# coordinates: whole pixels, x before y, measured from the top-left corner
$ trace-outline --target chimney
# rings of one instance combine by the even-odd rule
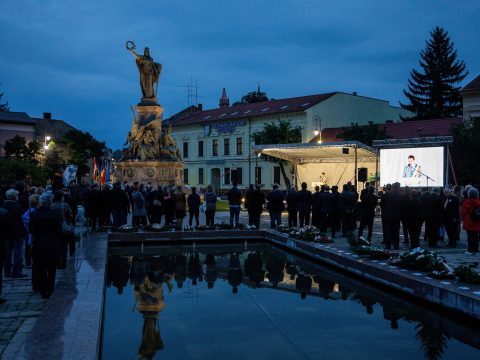
[[[352,93],[353,96],[357,96],[357,92],[355,91],[353,92]]]
[[[200,104],[197,104],[198,111],[203,111],[203,104],[199,103]]]
[[[43,119],[52,119],[52,114],[49,112],[44,112],[43,115]]]

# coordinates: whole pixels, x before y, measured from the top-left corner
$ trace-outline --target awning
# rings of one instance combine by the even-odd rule
[[[265,145],[254,145],[252,148],[255,153],[271,156],[289,161],[296,164],[311,163],[345,163],[358,161],[361,162],[375,162],[378,156],[378,150],[361,142],[355,141],[338,141],[340,142],[318,143],[277,144]],[[355,149],[356,151],[356,160],[355,157]]]

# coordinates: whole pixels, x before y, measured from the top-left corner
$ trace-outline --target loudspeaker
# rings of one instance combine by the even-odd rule
[[[364,167],[360,168],[358,168],[358,181],[361,182],[365,182],[367,181],[368,173],[368,169]]]
[[[349,154],[349,148],[342,148],[342,154]]]

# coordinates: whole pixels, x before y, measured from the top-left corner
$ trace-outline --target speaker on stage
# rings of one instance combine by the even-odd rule
[[[358,168],[358,181],[361,182],[366,182],[368,177],[368,169],[364,167],[360,168]]]

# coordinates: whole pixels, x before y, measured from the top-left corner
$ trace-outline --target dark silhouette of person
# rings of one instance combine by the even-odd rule
[[[182,288],[187,276],[187,258],[185,255],[181,254],[175,257],[175,273],[174,277],[177,284],[177,288]]]
[[[296,290],[300,292],[301,294],[301,299],[305,299],[307,295],[308,292],[311,291],[312,283],[312,278],[308,275],[303,273],[299,273],[297,276],[295,284]]]
[[[361,217],[360,224],[358,232],[358,237],[361,237],[363,234],[364,227],[368,227],[368,231],[367,240],[370,242],[372,238],[373,224],[375,213],[375,209],[377,205],[378,199],[374,193],[375,189],[372,185],[367,190],[363,195],[360,206],[361,206]]]
[[[412,189],[408,195],[405,199],[405,222],[409,235],[410,244],[410,248],[413,249],[419,246],[420,236],[421,230],[423,223],[422,207],[421,203],[420,194],[418,190]]]
[[[285,268],[288,275],[289,273],[290,279],[290,280],[294,280],[296,275],[297,275],[298,271],[298,270],[297,266],[291,263],[287,262],[285,266]]]
[[[316,274],[313,278],[314,280],[318,285],[319,294],[325,299],[329,299],[329,295],[332,291],[334,289],[335,283],[334,281],[328,279]]]
[[[227,277],[229,283],[232,287],[232,293],[237,295],[238,291],[238,287],[242,282],[242,270],[240,264],[239,255],[236,253],[231,253],[230,258],[229,269]]]
[[[319,186],[315,186],[315,191],[312,195],[312,215],[311,224],[319,229],[320,225],[320,211],[321,205],[320,192],[320,188]]]
[[[301,189],[297,195],[297,204],[299,216],[299,226],[302,227],[310,224],[310,216],[312,204],[312,193],[307,190],[307,183],[303,181],[301,185]]]
[[[338,191],[338,186],[332,186],[331,191],[332,189],[332,214],[330,217],[330,222],[332,238],[336,238],[336,233],[340,231],[341,229],[341,219],[340,198],[340,194]]]
[[[399,189],[400,191],[400,184],[397,182],[392,185],[392,191],[387,194],[385,209],[385,213],[387,232],[385,248],[390,251],[392,245],[395,250],[399,250],[399,236],[401,216],[401,199]]]
[[[277,259],[273,259],[268,261],[266,265],[267,273],[266,275],[268,279],[272,284],[272,288],[276,288],[278,284],[284,280],[284,274],[285,262],[281,260]]]
[[[288,218],[288,226],[291,227],[297,227],[298,209],[298,197],[297,192],[294,186],[291,186],[291,187],[286,197],[287,206]]]
[[[351,188],[348,184],[344,184],[342,192],[340,195],[341,212],[342,224],[342,235],[346,236],[351,233],[354,229],[355,223],[355,210],[357,202],[356,199],[356,194]]]
[[[191,280],[192,281],[192,285],[197,285],[197,280],[200,281],[204,280],[203,279],[203,273],[198,253],[192,253],[189,258],[188,267],[188,276]]]
[[[4,252],[5,238],[9,224],[8,217],[8,211],[2,208],[0,208],[0,296],[1,296],[3,284],[3,272]],[[5,299],[0,297],[0,304],[6,303]]]
[[[205,263],[206,267],[205,272],[205,281],[206,279],[208,289],[212,289],[214,286],[214,284],[217,279],[218,275],[217,266],[215,258],[213,254],[210,253],[206,255]]]
[[[264,280],[265,272],[263,269],[263,262],[261,256],[258,252],[252,252],[254,253],[249,253],[247,257],[244,262],[245,274],[248,277],[254,288],[258,287],[263,280]]]
[[[126,257],[116,255],[108,256],[107,271],[107,282],[108,286],[112,285],[117,288],[117,294],[123,294],[123,288],[128,284],[130,268],[130,265]]]

